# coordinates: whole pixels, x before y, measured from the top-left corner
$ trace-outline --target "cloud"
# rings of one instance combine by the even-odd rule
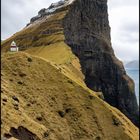
[[[135,59],[139,59],[139,13],[138,0],[129,0],[131,1],[123,0],[124,1],[120,0],[116,1],[109,1],[109,19],[111,27],[111,35],[112,45],[115,51],[116,56],[122,60],[123,61],[130,61]]]
[[[108,8],[113,9],[124,6],[126,7],[129,6],[138,6],[139,4],[139,0],[108,0],[108,4],[110,7]]]
[[[127,43],[117,43],[119,42],[115,43],[117,42],[113,43],[113,46],[116,46],[114,47],[115,53],[118,57],[120,60],[127,61],[138,60],[139,58],[137,54],[139,52],[139,48],[138,47],[134,47],[138,45],[138,43],[131,44]]]
[[[2,0],[1,3],[2,7],[1,11],[2,21],[1,25],[2,33],[2,39],[5,39],[9,37],[16,32],[20,30],[24,27],[26,26],[26,25],[30,20],[33,16],[37,15],[38,11],[41,9],[46,7],[46,8],[52,3],[58,1],[56,0]]]

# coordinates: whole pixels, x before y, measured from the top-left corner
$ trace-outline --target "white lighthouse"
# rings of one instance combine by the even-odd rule
[[[18,47],[17,47],[15,42],[14,41],[11,43],[10,50],[12,52],[18,52]]]

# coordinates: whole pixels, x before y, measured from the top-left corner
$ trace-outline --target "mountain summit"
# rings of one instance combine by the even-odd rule
[[[27,26],[35,22],[36,21],[40,20],[42,17],[51,15],[55,13],[55,11],[56,11],[73,3],[75,0],[61,0],[55,3],[53,3],[49,6],[50,7],[46,9],[46,8],[41,9],[38,13],[39,14],[31,19],[29,24],[27,24]]]
[[[23,140],[23,134],[28,139],[37,139],[70,140],[68,139],[77,140],[87,139],[90,140],[113,140],[117,139],[122,140],[138,140],[138,130],[134,125],[139,126],[139,112],[134,89],[134,82],[126,73],[122,62],[117,59],[112,48],[110,33],[110,28],[108,19],[107,0],[61,0],[60,2],[54,3],[48,8],[44,8],[39,11],[37,16],[33,17],[24,29],[18,32],[8,39],[2,42],[2,74],[3,84],[2,95],[4,110],[10,110],[9,114],[4,113],[3,118],[3,136],[8,137],[14,137]],[[21,52],[13,53],[9,53],[10,45],[13,40],[15,41],[18,47]],[[18,96],[18,101],[14,98]],[[14,119],[16,115],[17,119]]]

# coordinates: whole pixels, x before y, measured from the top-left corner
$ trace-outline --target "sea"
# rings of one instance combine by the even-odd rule
[[[135,91],[137,99],[138,104],[139,106],[139,69],[131,69],[127,68],[125,69],[127,73],[133,80],[135,84]]]

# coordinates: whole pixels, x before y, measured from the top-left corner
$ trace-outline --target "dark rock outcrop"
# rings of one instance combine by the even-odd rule
[[[22,126],[19,126],[17,129],[13,127],[12,126],[9,133],[5,133],[3,137],[2,136],[2,140],[6,140],[10,139],[15,138],[19,140],[40,140],[36,135],[31,132],[26,128]]]
[[[31,17],[30,23],[29,23],[25,26],[28,26],[36,21],[40,20],[41,19],[46,16],[50,15],[62,9],[68,5],[69,5],[70,1],[68,0],[61,0],[55,3],[52,3],[47,9],[45,8],[41,9],[38,13],[38,15],[32,18]]]
[[[22,126],[19,126],[17,129],[13,127],[10,129],[11,137],[13,137],[20,140],[40,140],[38,137],[27,129]]]
[[[79,57],[82,68],[82,70],[85,75],[85,81],[88,87],[96,91],[102,91],[104,95],[105,100],[110,104],[115,107],[116,107],[122,111],[134,124],[138,126],[139,122],[138,118],[139,114],[138,107],[134,90],[134,81],[127,76],[122,63],[115,56],[112,47],[111,43],[110,30],[108,18],[107,5],[107,0],[75,0],[70,7],[68,13],[65,18],[63,22],[65,38],[66,38],[65,42],[71,47],[73,52]]]

